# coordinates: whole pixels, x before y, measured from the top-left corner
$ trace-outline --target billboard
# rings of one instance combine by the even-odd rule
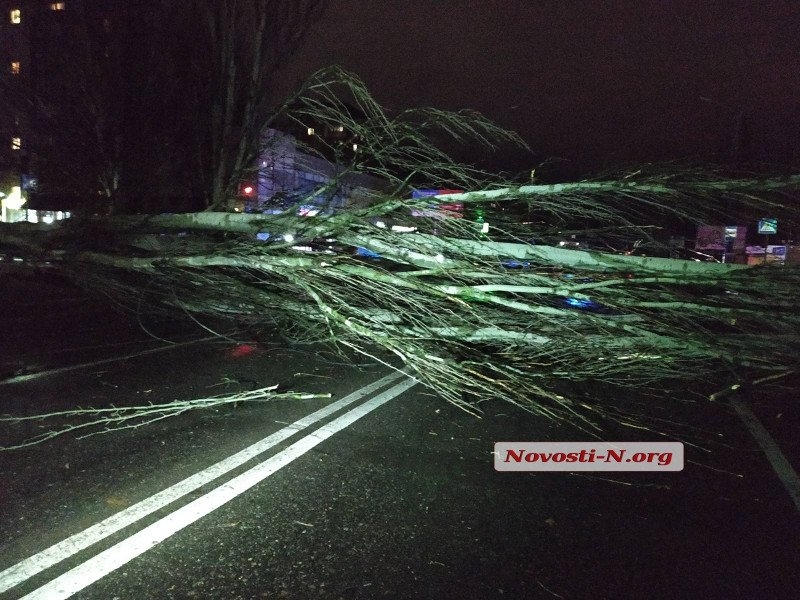
[[[768,263],[777,263],[784,264],[786,260],[787,252],[787,246],[783,245],[767,245],[767,254],[766,258]]]
[[[778,223],[776,218],[764,218],[758,221],[758,233],[767,235],[776,234],[777,230]]]
[[[767,245],[765,249],[763,246],[747,246],[747,252],[748,256],[747,261],[747,265],[776,264],[782,265],[786,263],[788,252],[788,246],[784,245]]]

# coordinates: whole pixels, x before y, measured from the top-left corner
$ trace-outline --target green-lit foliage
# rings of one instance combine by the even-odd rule
[[[784,221],[793,219],[798,177],[726,176],[709,170],[652,168],[615,177],[551,185],[517,185],[456,163],[433,143],[442,132],[463,143],[493,144],[517,139],[477,115],[418,109],[391,116],[376,104],[358,79],[337,69],[315,75],[282,109],[298,122],[342,124],[359,132],[360,151],[344,168],[380,176],[388,182],[387,191],[375,194],[369,206],[316,217],[207,213],[129,218],[92,224],[112,235],[116,244],[80,252],[81,226],[59,230],[58,244],[77,250],[64,267],[80,281],[140,309],[144,300],[201,318],[234,316],[253,327],[276,327],[299,342],[332,344],[410,371],[446,399],[471,412],[479,412],[482,400],[505,400],[537,414],[587,424],[605,407],[586,405],[575,392],[577,384],[600,383],[640,390],[677,382],[702,381],[712,387],[783,372],[797,367],[800,325],[795,296],[800,274],[795,267],[765,268],[624,255],[616,251],[635,240],[658,238],[665,223],[673,227],[722,218],[731,212],[779,214]],[[411,217],[412,209],[424,210],[431,199],[410,201],[408,183],[421,180],[432,186],[459,186],[471,191],[445,200],[463,203],[465,215],[482,214],[488,233],[471,218]],[[124,242],[143,232],[192,231],[158,252],[134,254]],[[557,241],[571,231],[593,236],[608,252],[558,248]],[[299,252],[296,247],[331,238],[340,249],[333,254]],[[376,220],[416,227],[413,233],[376,225]],[[351,251],[361,246],[381,255],[381,259],[364,259]],[[271,232],[268,242],[257,241],[256,232]],[[358,119],[351,114],[352,105],[360,107]],[[332,180],[311,193],[319,196]],[[291,232],[291,243],[280,237]]]

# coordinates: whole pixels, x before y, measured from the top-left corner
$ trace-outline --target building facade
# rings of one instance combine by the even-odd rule
[[[36,133],[35,121],[41,117],[42,104],[36,101],[37,95],[44,95],[48,68],[44,59],[43,43],[51,43],[54,28],[59,28],[68,6],[67,0],[53,2],[49,0],[0,0],[0,205],[2,209],[0,221],[54,221],[70,214],[61,207],[39,211],[31,209],[27,198],[37,184],[36,169],[37,146],[42,144],[41,135]]]
[[[83,201],[104,193],[98,182],[113,180],[113,175],[102,172],[111,164],[108,148],[113,140],[106,139],[106,131],[117,125],[109,111],[111,94],[122,94],[114,75],[120,51],[114,37],[114,29],[125,4],[100,0],[0,0],[0,192],[6,200],[3,217],[7,219],[50,220],[63,217],[79,198]],[[23,201],[23,208],[14,208]]]
[[[28,151],[27,143],[28,115],[18,101],[18,96],[29,77],[29,71],[31,63],[28,24],[24,18],[26,8],[20,3],[0,0],[0,206],[2,210],[0,217],[3,221],[12,221],[21,220],[25,215],[23,210],[22,175],[26,171]]]
[[[386,189],[386,181],[366,174],[351,172],[333,160],[326,159],[323,154],[313,154],[307,150],[314,147],[313,137],[327,135],[322,129],[309,127],[305,131],[269,129],[264,133],[258,167],[254,181],[244,183],[240,195],[242,200],[240,211],[275,214],[295,209],[299,214],[311,216],[322,213],[332,213],[347,207],[367,206]],[[347,140],[350,152],[357,151],[357,142]],[[343,130],[333,128],[333,141]],[[300,143],[298,136],[306,138]]]

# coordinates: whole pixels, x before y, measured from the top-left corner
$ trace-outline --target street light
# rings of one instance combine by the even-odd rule
[[[0,220],[3,222],[9,222],[8,210],[20,210],[26,202],[25,198],[22,196],[20,186],[12,186],[10,195],[0,192]]]

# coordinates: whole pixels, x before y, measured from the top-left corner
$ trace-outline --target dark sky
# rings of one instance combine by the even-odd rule
[[[475,109],[522,134],[534,151],[530,164],[548,158],[564,158],[570,170],[586,173],[643,162],[686,158],[719,160],[736,154],[740,158],[781,162],[800,159],[800,2],[677,0],[648,1],[434,0],[329,0],[329,7],[279,77],[285,92],[318,67],[336,63],[359,74],[385,107],[429,106]]]

